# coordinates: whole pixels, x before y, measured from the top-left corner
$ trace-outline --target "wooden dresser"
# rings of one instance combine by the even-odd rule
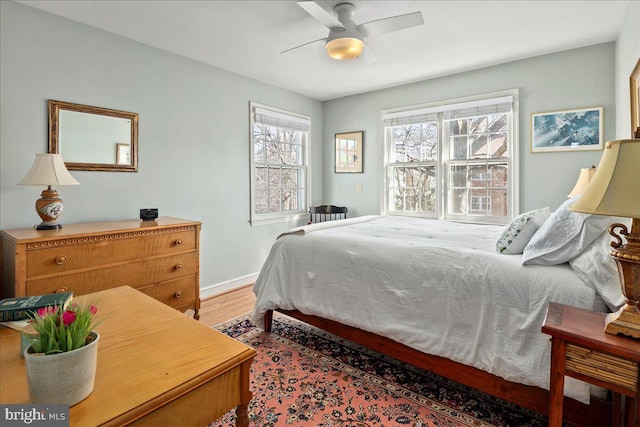
[[[76,296],[126,285],[135,288],[181,311],[194,309],[194,318],[199,319],[199,244],[200,222],[166,217],[161,217],[154,221],[131,220],[63,225],[63,229],[39,231],[31,228],[0,230],[2,293],[2,298],[72,291]]]

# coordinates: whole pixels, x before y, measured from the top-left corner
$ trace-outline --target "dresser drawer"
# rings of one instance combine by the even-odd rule
[[[195,275],[179,279],[163,282],[153,286],[148,286],[137,289],[162,302],[175,308],[179,308],[187,306],[193,307],[196,296],[196,290],[199,286]]]
[[[27,295],[34,295],[68,291],[72,292],[76,295],[80,295],[125,285],[139,288],[162,281],[171,280],[193,275],[198,273],[199,257],[197,252],[183,254],[146,260],[75,273],[63,274],[53,277],[27,280]]]
[[[98,267],[132,260],[192,251],[196,251],[197,245],[196,229],[179,232],[150,234],[133,238],[112,238],[109,234],[94,236],[90,238],[78,239],[78,244],[74,243],[74,239],[45,242],[42,248],[31,249],[27,251],[26,269],[27,278],[42,276]]]

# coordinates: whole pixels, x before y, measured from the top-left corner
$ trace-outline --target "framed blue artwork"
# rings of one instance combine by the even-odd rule
[[[531,149],[532,153],[568,151],[603,150],[603,108],[599,107],[585,108],[532,114],[531,125]]]

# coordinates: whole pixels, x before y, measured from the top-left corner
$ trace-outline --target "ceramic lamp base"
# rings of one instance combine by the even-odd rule
[[[52,223],[43,222],[34,227],[37,230],[46,230],[61,229],[62,225],[56,222]]]
[[[63,208],[63,201],[58,196],[57,191],[48,186],[48,188],[41,193],[41,198],[37,200],[35,204],[36,210],[43,222],[35,227],[38,230],[49,230],[62,228],[62,225],[57,222],[57,219],[62,212]]]

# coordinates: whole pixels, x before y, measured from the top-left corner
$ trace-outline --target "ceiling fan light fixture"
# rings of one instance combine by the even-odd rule
[[[357,38],[351,37],[344,37],[340,38],[336,38],[327,42],[326,47],[329,56],[335,59],[340,60],[353,59],[359,57],[362,53],[364,46],[363,41]]]

